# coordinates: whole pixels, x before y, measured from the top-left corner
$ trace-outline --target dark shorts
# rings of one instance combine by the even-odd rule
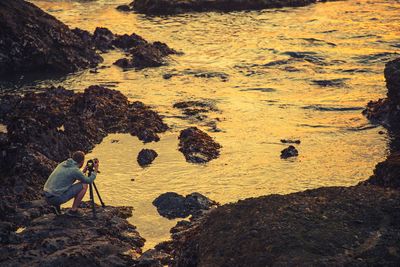
[[[75,197],[83,188],[83,187],[82,183],[77,183],[75,184],[74,184],[65,192],[60,196],[53,196],[49,194],[46,191],[45,194],[46,198],[49,204],[57,206],[67,202],[71,199]]]

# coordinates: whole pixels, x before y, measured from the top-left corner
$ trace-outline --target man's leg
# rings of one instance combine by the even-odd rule
[[[73,204],[71,209],[74,211],[76,211],[79,207],[82,200],[87,191],[88,185],[89,184],[82,184],[82,189],[75,195]]]

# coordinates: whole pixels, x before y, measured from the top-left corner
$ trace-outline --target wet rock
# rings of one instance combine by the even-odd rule
[[[291,157],[295,157],[298,156],[298,150],[292,145],[290,145],[290,146],[286,148],[281,151],[281,157],[282,159],[286,159]]]
[[[400,152],[394,152],[389,155],[385,161],[379,163],[375,166],[374,173],[367,181],[362,182],[362,184],[371,184],[380,186],[384,187],[400,189]]]
[[[138,260],[139,261],[138,265],[141,266],[165,266],[171,264],[173,261],[171,255],[156,249],[150,249],[143,253]]]
[[[128,12],[129,11],[133,11],[133,9],[131,5],[129,5],[123,4],[125,5],[121,5],[117,6],[117,7],[116,9],[120,11]]]
[[[283,1],[259,0],[217,0],[213,1],[201,0],[190,1],[186,0],[179,0],[175,1],[169,0],[137,0],[131,3],[133,10],[140,13],[157,15],[166,14],[175,14],[189,12],[221,11],[226,12],[238,10],[256,10],[268,8],[278,8],[287,6],[291,6],[295,7],[299,6],[303,6],[317,2],[317,0],[297,0],[289,1],[287,0]]]
[[[0,23],[1,27],[0,34],[0,76],[12,74],[21,74],[34,72],[59,73],[70,73],[84,68],[96,66],[103,59],[91,48],[64,24],[52,16],[44,12],[29,2],[18,0],[12,1],[6,0],[0,2]]]
[[[175,76],[184,76],[189,75],[198,78],[205,78],[207,79],[218,78],[223,82],[225,82],[229,80],[229,76],[227,73],[221,72],[211,71],[197,70],[187,69],[183,71],[172,71],[174,72],[164,74],[163,77],[165,79],[169,79]]]
[[[138,164],[143,167],[147,165],[151,164],[158,155],[157,152],[151,149],[142,149],[139,153],[137,159]]]
[[[199,193],[191,193],[185,197],[176,193],[172,192],[168,192],[163,194],[158,197],[153,201],[153,205],[156,206],[158,211],[160,215],[169,219],[180,218],[184,218],[190,215],[198,216],[200,214],[204,211],[209,209],[214,206],[219,204],[209,199],[203,195]]]
[[[131,58],[125,58],[117,60],[114,64],[122,68],[127,69],[131,68],[140,69],[152,67],[158,67],[167,64],[165,57],[171,54],[175,54],[176,52],[168,47],[167,45],[159,42],[153,44],[147,43],[139,44],[131,49],[129,53],[131,54]]]
[[[159,140],[158,134],[167,130],[168,128],[159,115],[141,102],[130,103],[126,97],[120,92],[99,86],[91,86],[82,93],[77,93],[61,88],[50,88],[42,93],[27,93],[24,97],[20,96],[9,102],[13,112],[3,111],[2,121],[7,127],[7,137],[0,143],[1,161],[0,166],[2,182],[0,186],[0,219],[16,221],[14,215],[17,211],[17,203],[39,198],[44,183],[56,164],[69,156],[71,152],[78,150],[89,151],[109,133],[129,133],[146,142]],[[8,96],[3,97],[9,101]]]
[[[345,81],[349,79],[339,79],[321,80],[313,80],[312,83],[316,85],[318,85],[322,87],[341,87],[345,86]]]
[[[103,52],[106,52],[112,49],[113,49],[113,41],[115,40],[115,36],[109,29],[100,27],[97,27],[94,32],[92,41],[97,49],[98,49]]]
[[[400,259],[399,254],[390,253],[389,247],[392,247],[391,251],[400,249],[400,228],[395,222],[400,214],[396,207],[400,204],[400,194],[398,190],[387,190],[374,186],[334,187],[322,188],[285,195],[273,195],[248,199],[216,208],[206,215],[198,222],[183,228],[180,232],[172,235],[172,255],[176,261],[176,266],[225,266],[228,262],[230,266],[261,266],[282,265],[286,266],[307,265],[358,265],[362,263],[366,265],[395,265]]]
[[[378,101],[370,101],[367,106],[363,113],[366,117],[376,123],[379,123],[386,127],[389,127],[397,131],[400,127],[400,88],[400,80],[399,76],[400,72],[400,58],[399,58],[389,62],[385,65],[384,75],[386,80],[386,86],[388,90],[387,94],[387,98],[376,100]]]
[[[145,241],[136,230],[134,226],[130,225],[122,214],[127,211],[126,207],[108,207],[104,208],[98,208],[97,219],[92,219],[91,209],[86,208],[82,209],[83,213],[83,218],[72,218],[65,215],[57,216],[50,213],[46,213],[32,221],[21,234],[17,234],[18,240],[12,243],[4,246],[5,250],[2,254],[6,259],[1,263],[7,266],[25,266],[29,265],[38,266],[76,266],[80,265],[91,266],[133,266],[136,259],[131,256],[126,254],[126,251],[135,251],[140,254]],[[132,214],[132,207],[127,213]]]
[[[179,138],[179,149],[184,155],[187,161],[193,163],[205,163],[210,161],[219,157],[221,145],[213,140],[208,134],[200,130],[196,127],[191,127],[181,131]]]
[[[300,144],[301,142],[301,140],[297,140],[296,138],[296,140],[288,139],[281,139],[280,142],[283,143],[287,143]]]
[[[126,51],[140,45],[143,45],[148,43],[144,38],[134,33],[133,33],[130,35],[126,34],[122,35],[117,35],[113,41],[113,45],[116,47]]]

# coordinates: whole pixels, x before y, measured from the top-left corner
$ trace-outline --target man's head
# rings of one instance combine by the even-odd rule
[[[79,168],[81,168],[83,166],[85,158],[85,154],[81,151],[75,151],[72,155],[72,159],[79,164]]]

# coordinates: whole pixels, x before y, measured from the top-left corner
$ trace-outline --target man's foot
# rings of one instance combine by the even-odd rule
[[[58,216],[60,216],[62,214],[61,209],[59,205],[58,206],[52,205],[51,204],[50,208],[53,213]]]
[[[75,210],[69,209],[65,214],[72,217],[81,217],[83,216],[82,213],[81,213],[77,210]]]

